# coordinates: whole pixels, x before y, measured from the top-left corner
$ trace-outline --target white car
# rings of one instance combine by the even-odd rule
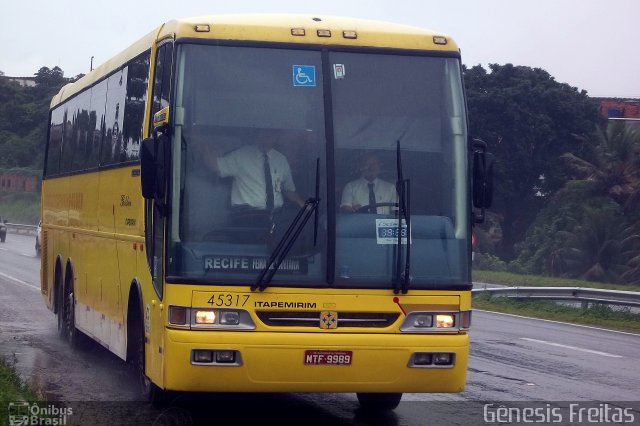
[[[36,236],[35,247],[36,255],[38,256],[40,255],[41,245],[41,221],[40,221],[37,227],[36,232]]]

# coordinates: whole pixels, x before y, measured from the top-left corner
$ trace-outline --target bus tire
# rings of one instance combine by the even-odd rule
[[[65,290],[63,301],[64,306],[63,310],[64,314],[64,325],[66,338],[72,348],[76,349],[81,346],[82,334],[76,327],[75,316],[75,301],[76,303],[73,284],[73,275],[69,270],[65,277],[66,281]]]
[[[357,398],[361,407],[368,411],[386,411],[396,409],[402,399],[402,393],[357,393]]]
[[[56,264],[54,280],[54,298],[55,312],[57,316],[57,328],[59,336],[62,340],[67,340],[66,329],[64,321],[64,299],[63,295],[61,269],[59,264]]]
[[[129,303],[128,324],[128,359],[140,394],[144,400],[151,402],[155,406],[162,406],[167,404],[168,400],[166,392],[153,383],[145,373],[145,338],[142,311],[134,305],[138,305],[135,295]]]

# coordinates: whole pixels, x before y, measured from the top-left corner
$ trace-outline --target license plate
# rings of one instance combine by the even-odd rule
[[[316,350],[306,350],[304,357],[304,365],[351,365],[352,359],[353,358],[352,351]]]

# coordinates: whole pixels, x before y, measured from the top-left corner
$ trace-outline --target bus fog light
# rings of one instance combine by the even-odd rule
[[[450,314],[440,314],[436,315],[436,327],[439,328],[452,328],[454,325],[454,315]]]
[[[197,363],[212,363],[213,361],[213,352],[209,350],[205,350],[195,349],[197,350],[193,350],[193,361]]]
[[[232,350],[217,350],[216,353],[216,363],[235,363],[236,355],[236,351]]]
[[[453,363],[453,354],[449,353],[435,353],[437,354],[433,354],[433,360],[435,365],[452,365]]]
[[[433,357],[433,353],[424,353],[416,352],[418,353],[414,353],[413,362],[414,365],[428,365],[432,364]]]
[[[431,328],[433,325],[433,316],[431,315],[424,314],[420,315],[415,315],[414,318],[413,323],[413,327],[420,328]]]
[[[198,324],[214,324],[216,316],[214,311],[210,310],[197,310],[195,313],[195,323]]]
[[[219,320],[221,325],[237,325],[240,323],[240,319],[239,312],[235,311],[224,311],[220,313],[220,318]]]
[[[180,306],[169,306],[169,323],[173,325],[187,325],[187,313],[188,309],[184,307]]]

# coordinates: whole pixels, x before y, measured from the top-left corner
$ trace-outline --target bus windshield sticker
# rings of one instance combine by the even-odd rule
[[[333,64],[334,76],[335,79],[341,79],[345,78],[345,73],[346,73],[344,64]]]
[[[265,268],[268,258],[261,256],[243,256],[221,255],[209,255],[204,257],[204,268],[206,272],[215,272],[246,273],[258,272]],[[278,273],[289,274],[306,274],[308,267],[306,259],[292,258],[285,258],[278,269]]]
[[[316,74],[314,65],[293,65],[292,69],[293,75],[293,86],[300,87],[316,87]]]
[[[393,244],[398,244],[398,219],[376,219],[376,240],[378,245]],[[401,244],[407,244],[407,228],[405,219],[402,219],[401,236]]]

